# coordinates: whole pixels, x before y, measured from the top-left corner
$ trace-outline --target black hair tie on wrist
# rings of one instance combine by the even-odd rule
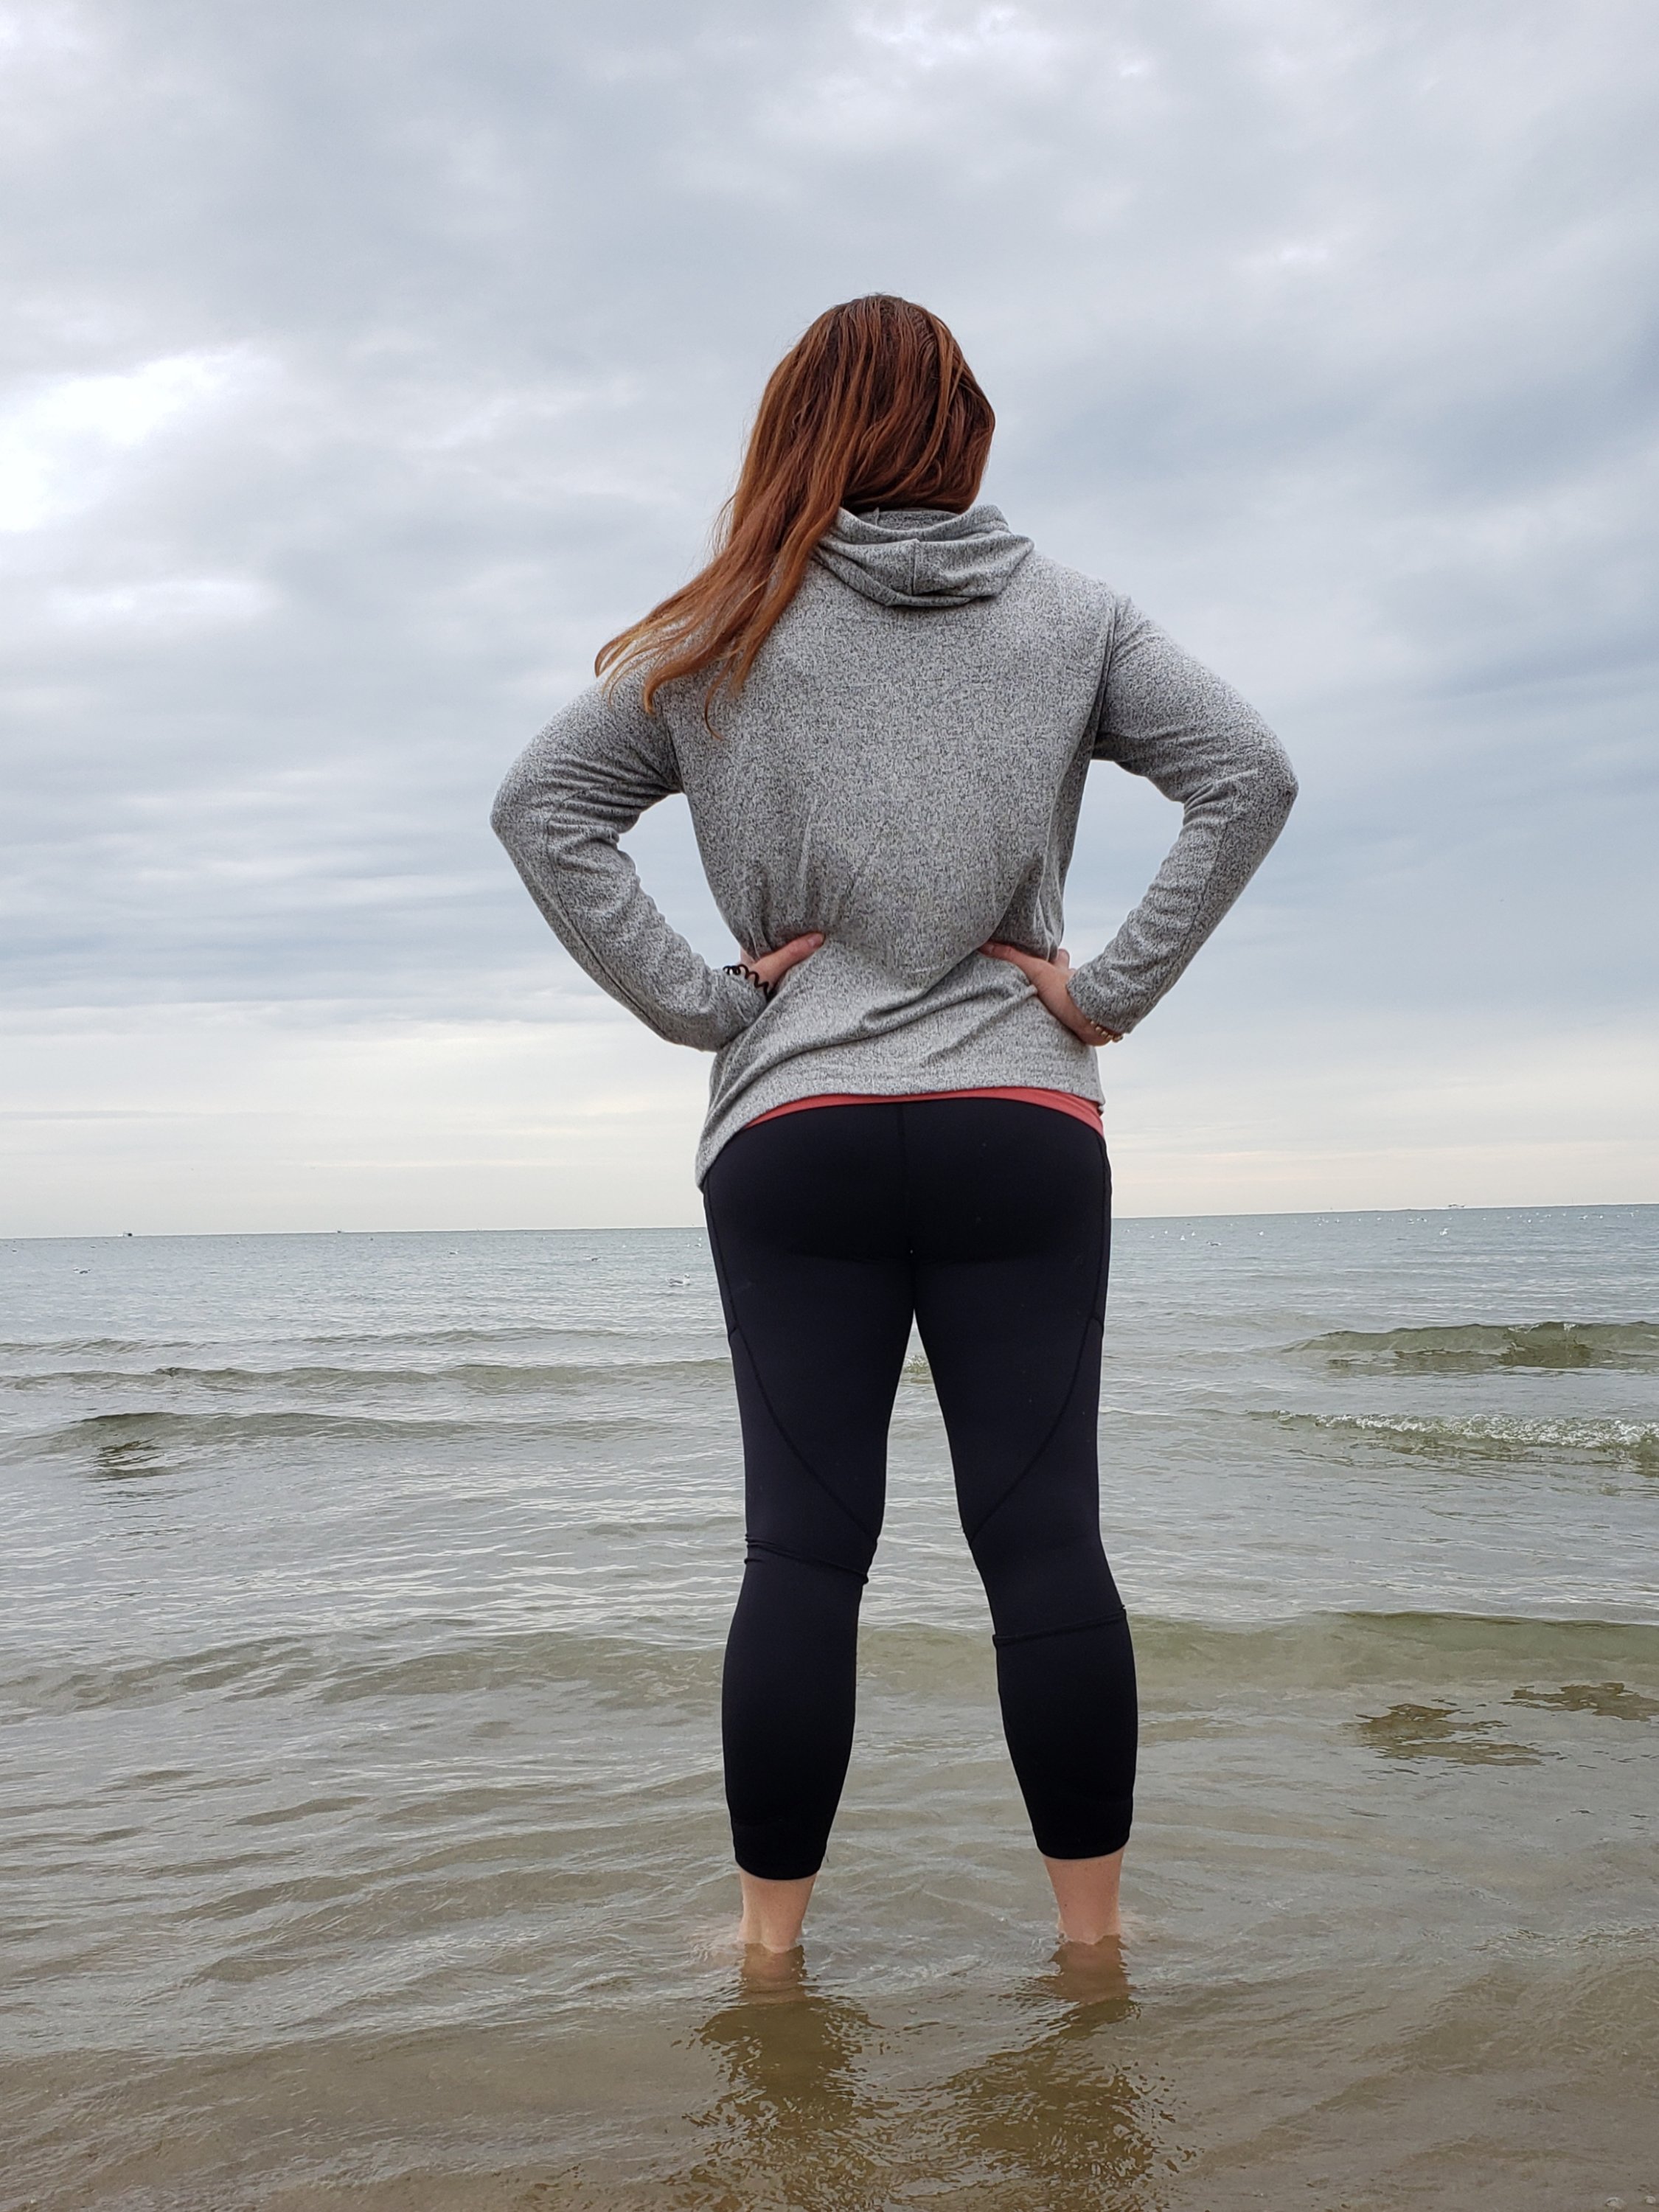
[[[770,1000],[775,989],[775,984],[767,982],[754,969],[744,963],[727,963],[723,971],[743,978],[760,991],[765,999]]]

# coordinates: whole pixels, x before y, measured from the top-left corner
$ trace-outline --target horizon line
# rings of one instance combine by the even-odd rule
[[[255,1237],[548,1236],[595,1237],[707,1232],[700,1223],[584,1225],[532,1224],[507,1228],[453,1227],[175,1230],[0,1232],[0,1243],[148,1241],[192,1241],[214,1237]],[[1246,1210],[1222,1212],[1115,1214],[1114,1225],[1153,1221],[1212,1221],[1394,1217],[1457,1211],[1477,1214],[1659,1210],[1659,1199],[1570,1201],[1527,1205],[1490,1205],[1444,1201],[1388,1207],[1311,1207]]]

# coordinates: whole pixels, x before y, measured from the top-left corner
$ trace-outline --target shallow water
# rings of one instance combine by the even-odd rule
[[[859,1746],[801,1975],[756,1987],[733,1959],[715,1713],[720,1643],[741,1558],[735,1415],[706,1248],[696,1233],[16,1242],[0,1249],[0,1457],[9,1506],[0,1653],[6,1849],[0,2207],[550,2208],[1169,2207],[1589,2206],[1659,2202],[1659,1928],[1653,1851],[1659,1718],[1659,1208],[1130,1222],[1117,1232],[1102,1428],[1107,1543],[1136,1625],[1147,1726],[1123,1973],[1055,1962],[1045,1892],[999,1740],[983,1606],[952,1518],[942,1431],[919,1352],[900,1391],[888,1528],[866,1605]]]

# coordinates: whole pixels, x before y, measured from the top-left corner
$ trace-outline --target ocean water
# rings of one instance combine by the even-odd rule
[[[858,1747],[802,1966],[757,1982],[735,1954],[715,1718],[720,1643],[739,1572],[742,1529],[736,1416],[707,1247],[697,1232],[17,1241],[0,1247],[1,1580],[0,2207],[284,2212],[848,2212],[1502,2206],[1505,2212],[1659,2203],[1659,1207],[1129,1221],[1116,1232],[1102,1427],[1104,1533],[1138,1632],[1146,1729],[1123,1969],[1089,1972],[1055,1957],[1050,1905],[1000,1742],[984,1607],[953,1519],[943,1432],[919,1351],[899,1393],[887,1531],[866,1601]]]

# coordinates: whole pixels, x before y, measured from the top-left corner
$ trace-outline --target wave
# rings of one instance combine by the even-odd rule
[[[111,1474],[164,1472],[167,1454],[280,1442],[339,1441],[356,1443],[467,1440],[477,1437],[483,1425],[481,1416],[448,1417],[302,1411],[192,1413],[158,1410],[136,1410],[87,1416],[44,1431],[9,1438],[3,1449],[8,1457],[24,1452],[88,1457],[100,1471]],[[504,1437],[544,1437],[555,1430],[594,1441],[636,1434],[643,1416],[627,1411],[599,1415],[574,1412],[563,1417],[544,1411],[536,1417],[507,1420],[498,1415],[488,1423],[489,1435],[498,1447]]]
[[[1490,1459],[1508,1459],[1529,1453],[1565,1454],[1592,1460],[1615,1459],[1632,1462],[1644,1470],[1659,1473],[1659,1423],[1611,1419],[1579,1419],[1477,1414],[1449,1419],[1400,1413],[1327,1414],[1280,1412],[1265,1416],[1285,1427],[1367,1439],[1396,1450],[1429,1455],[1460,1455]]]
[[[1149,1719],[1190,1701],[1307,1688],[1346,1692],[1419,1692],[1425,1699],[1485,1686],[1514,1705],[1644,1727],[1659,1717],[1659,1622],[1357,1611],[1224,1625],[1133,1614]],[[143,1658],[46,1662],[18,1650],[0,1656],[0,1710],[19,1718],[31,1714],[156,1704],[183,1698],[297,1697],[325,1705],[377,1698],[444,1698],[564,1684],[600,1701],[653,1705],[717,1696],[724,1621],[699,1638],[672,1642],[576,1629],[521,1628],[482,1634],[475,1623],[435,1621],[383,1638],[267,1636]],[[987,1628],[866,1623],[860,1633],[860,1662],[875,1686],[902,1694],[994,1697],[994,1656]]]
[[[343,1331],[288,1337],[273,1329],[273,1340],[317,1349],[343,1346],[372,1347],[545,1343],[550,1339],[574,1340],[638,1338],[639,1323],[630,1321],[610,1326],[591,1323],[580,1327],[520,1324],[489,1328],[469,1327],[404,1331]],[[123,1354],[153,1355],[179,1339],[154,1336],[142,1339],[111,1337],[43,1338],[0,1340],[0,1356],[37,1354]]]
[[[0,1389],[28,1389],[65,1384],[108,1389],[181,1385],[226,1395],[276,1389],[305,1391],[345,1396],[368,1389],[416,1389],[435,1385],[477,1395],[521,1395],[582,1389],[588,1386],[730,1375],[729,1357],[713,1357],[550,1364],[474,1361],[431,1367],[384,1367],[304,1364],[270,1368],[169,1364],[143,1368],[91,1367],[46,1367],[0,1380]]]
[[[1396,1328],[1380,1332],[1334,1331],[1292,1346],[1291,1351],[1321,1353],[1336,1368],[1446,1372],[1480,1372],[1504,1368],[1556,1370],[1595,1368],[1659,1372],[1659,1322],[1573,1322],[1547,1321],[1526,1324],[1477,1324]]]
[[[441,1697],[501,1692],[514,1686],[587,1686],[600,1699],[653,1705],[687,1695],[717,1695],[720,1654],[714,1645],[671,1645],[572,1631],[539,1630],[480,1637],[475,1633],[410,1651],[389,1638],[379,1647],[367,1638],[338,1644],[294,1636],[254,1638],[133,1662],[28,1663],[0,1668],[0,1714],[12,1717],[154,1705],[186,1697],[212,1696],[234,1699],[298,1696],[325,1705],[379,1697]],[[435,1635],[445,1624],[432,1623],[426,1632]]]

